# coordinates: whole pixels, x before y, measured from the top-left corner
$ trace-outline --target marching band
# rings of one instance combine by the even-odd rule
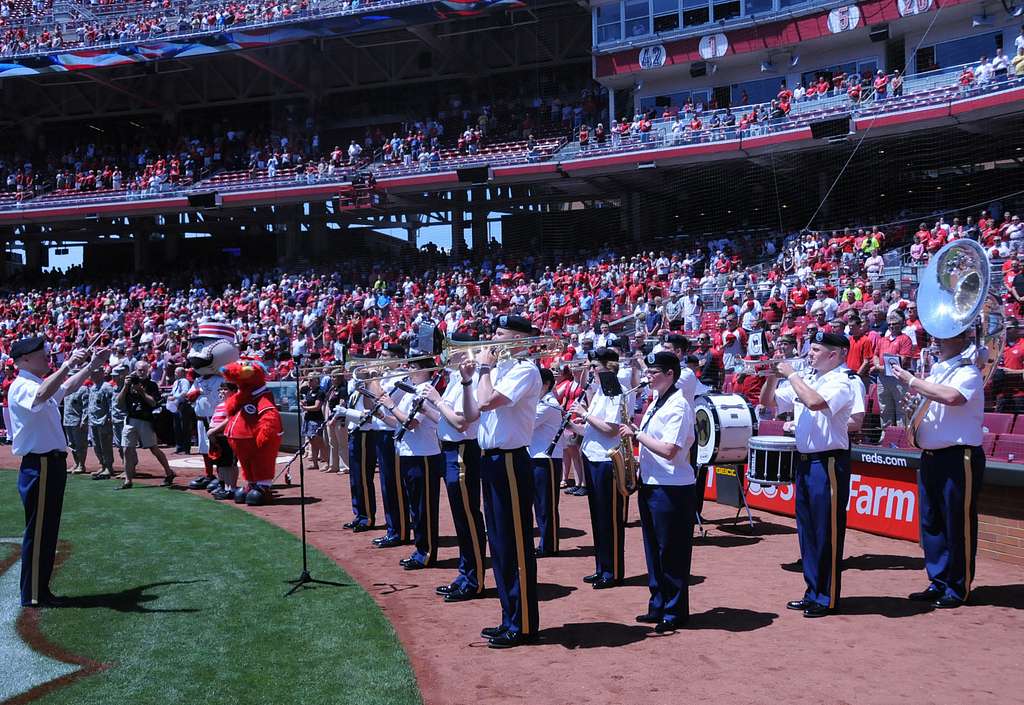
[[[387,533],[373,542],[383,549],[413,542],[413,554],[399,562],[409,571],[436,563],[440,485],[444,481],[459,548],[458,573],[435,591],[448,603],[479,598],[484,592],[486,544],[501,608],[501,622],[480,632],[493,649],[534,643],[538,633],[537,558],[559,555],[559,491],[563,451],[572,438],[580,438],[596,570],[582,579],[596,589],[614,588],[624,581],[624,546],[630,494],[637,493],[650,595],[646,612],[636,618],[661,634],[684,627],[689,617],[689,584],[694,526],[700,517],[704,473],[712,463],[744,464],[726,444],[724,431],[739,432],[751,452],[745,478],[753,484],[795,484],[796,520],[805,592],[786,606],[812,619],[835,613],[840,607],[847,502],[850,490],[851,434],[859,432],[865,409],[865,386],[859,373],[846,366],[851,339],[839,332],[814,331],[806,355],[796,356],[795,339],[785,334],[775,342],[773,359],[740,360],[740,374],[762,377],[757,414],[791,414],[786,437],[756,436],[755,408],[739,414],[739,429],[708,429],[706,419],[742,397],[712,393],[694,374],[701,364],[684,335],[671,333],[650,352],[623,359],[613,346],[596,348],[583,361],[542,366],[558,354],[520,315],[499,315],[492,321],[492,341],[457,333],[445,344],[440,368],[431,351],[386,350],[382,358],[345,367],[349,394],[335,394],[334,416],[348,420],[353,520],[344,526],[360,533],[375,526],[373,468],[379,467]],[[965,604],[970,592],[977,542],[977,500],[986,464],[981,445],[984,377],[979,368],[991,342],[974,336],[980,304],[963,311],[957,329],[934,332],[939,359],[925,376],[916,376],[895,359],[886,374],[919,398],[919,409],[907,423],[923,453],[919,477],[921,534],[929,585],[909,598],[948,608]],[[568,375],[584,388],[580,395],[558,401],[555,381]],[[774,472],[767,476],[754,453],[779,455]],[[646,408],[633,396],[645,386]],[[716,444],[709,455],[700,443]]]

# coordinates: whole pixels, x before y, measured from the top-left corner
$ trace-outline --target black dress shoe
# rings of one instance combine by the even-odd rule
[[[799,599],[801,600],[791,601],[786,604],[787,608],[791,610],[802,611],[815,604],[811,601],[806,599]]]
[[[166,475],[161,484],[162,486],[167,487],[173,486],[174,480],[176,478],[176,474]]]
[[[444,601],[448,603],[453,603],[466,601],[475,599],[479,596],[477,593],[467,590],[460,590],[455,590],[449,593],[445,596]]]
[[[373,539],[372,542],[375,545],[379,546],[382,542],[386,540],[388,538],[385,536],[381,536]]]
[[[526,635],[521,632],[506,631],[501,634],[490,639],[488,644],[489,648],[500,649],[514,648],[519,646],[536,643],[536,635]]]
[[[133,486],[131,482],[125,482],[119,486],[114,489],[117,490],[127,490],[132,488]]]
[[[639,623],[652,624],[659,624],[662,620],[660,616],[652,613],[645,613],[647,614],[638,615],[634,620]]]
[[[449,585],[445,585],[435,588],[435,593],[443,597],[459,589],[456,585],[450,584]]]
[[[535,558],[545,558],[554,555],[553,553],[539,550],[540,549],[535,549]]]
[[[594,573],[583,577],[583,582],[587,584],[592,584],[596,582],[601,579],[600,573]]]
[[[348,522],[342,525],[344,529],[350,529],[348,530],[354,529],[357,525],[355,521],[351,521],[353,522]]]
[[[613,578],[606,579],[601,579],[597,580],[592,583],[592,588],[597,590],[604,589],[612,588],[618,586],[620,583],[620,581]]]
[[[944,592],[933,586],[929,586],[926,590],[919,592],[911,593],[907,598],[913,601],[926,602],[934,602],[941,598],[944,594]]]
[[[504,634],[507,630],[507,628],[500,625],[496,627],[490,627],[482,629],[480,634],[482,638],[492,639]]]
[[[806,618],[817,618],[826,616],[830,614],[830,609],[827,607],[817,603],[813,603],[803,611],[803,616]]]
[[[408,571],[424,569],[426,566],[422,563],[417,560],[409,558],[399,562],[403,568]]]
[[[965,604],[963,600],[949,595],[944,595],[939,598],[933,603],[936,608],[945,609],[952,609],[957,608]]]
[[[373,526],[366,524],[355,524],[352,528],[353,533],[362,533],[371,530]]]
[[[375,545],[379,548],[388,548],[400,546],[404,543],[397,537],[391,537],[389,538],[385,538]]]
[[[682,628],[683,624],[675,620],[661,620],[655,627],[655,632],[660,634],[675,631]]]

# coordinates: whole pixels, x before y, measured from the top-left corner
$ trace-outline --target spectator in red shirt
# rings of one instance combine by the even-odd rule
[[[878,374],[878,399],[883,426],[890,426],[902,421],[901,405],[906,395],[906,387],[894,376],[886,374],[885,361],[887,355],[896,355],[901,368],[911,369],[912,342],[908,336],[902,332],[906,324],[904,314],[897,309],[887,315],[887,331],[877,342],[872,370]]]
[[[850,344],[846,364],[854,373],[860,376],[866,387],[868,386],[868,374],[873,364],[875,352],[875,346],[871,337],[867,335],[861,317],[855,313],[850,313],[846,318],[849,333],[848,337]]]
[[[1021,330],[1016,318],[1008,317],[1006,321],[1006,346],[1003,353],[1003,360],[993,379],[993,388],[996,397],[995,408],[996,412],[1013,413],[1024,413],[1024,338],[1020,334]]]
[[[887,96],[889,80],[888,76],[884,74],[882,70],[877,70],[873,84],[875,95],[875,100],[884,100]]]

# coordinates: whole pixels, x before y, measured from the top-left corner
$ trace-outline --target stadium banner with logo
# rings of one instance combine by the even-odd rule
[[[914,541],[919,539],[918,507],[919,501],[916,470],[919,466],[919,457],[886,452],[885,448],[873,449],[856,449],[852,451],[850,494],[846,509],[848,527],[880,535]],[[746,482],[746,499],[749,507],[788,516],[795,516],[794,485],[769,486]],[[711,471],[705,493],[705,499],[715,499],[718,494],[714,485],[716,473]]]
[[[90,69],[235,51],[318,38],[329,38],[483,15],[490,13],[525,7],[523,0],[443,0],[437,2],[401,7],[369,9],[364,14],[324,15],[306,16],[296,21],[276,23],[272,26],[204,33],[192,33],[183,37],[97,47],[70,48],[49,53],[6,58],[0,62],[0,78]]]

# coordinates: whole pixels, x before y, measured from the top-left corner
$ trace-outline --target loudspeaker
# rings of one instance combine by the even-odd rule
[[[889,38],[889,24],[883,24],[869,28],[869,37],[872,42],[878,42],[887,41]]]
[[[194,208],[213,208],[221,205],[221,200],[217,192],[210,192],[206,193],[189,194],[187,197],[189,207]]]
[[[850,131],[850,115],[848,114],[841,117],[817,122],[810,125],[813,138],[818,139],[847,135]]]
[[[483,166],[460,169],[456,169],[457,173],[458,181],[462,183],[482,184],[487,183],[490,177],[490,170],[489,166]]]
[[[703,61],[691,63],[688,71],[693,78],[705,76],[708,72],[708,67],[707,63]]]

